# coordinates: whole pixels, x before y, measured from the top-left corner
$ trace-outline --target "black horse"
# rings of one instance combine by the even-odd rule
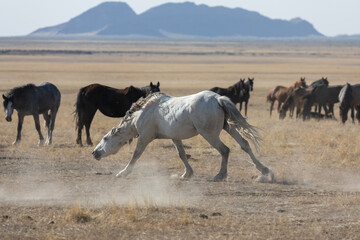
[[[160,83],[158,82],[155,86],[151,81],[150,85],[142,88],[131,86],[124,89],[118,89],[98,84],[92,84],[80,89],[77,98],[75,106],[76,108],[74,113],[76,121],[76,128],[78,132],[76,143],[82,146],[82,141],[81,137],[84,124],[86,129],[87,143],[89,145],[93,145],[90,135],[90,126],[96,112],[99,109],[104,115],[115,118],[124,116],[127,110],[129,110],[132,104],[137,101],[140,97],[145,97],[151,93],[160,91],[159,87]]]
[[[59,107],[60,106],[61,96],[60,92],[56,86],[48,82],[44,82],[37,86],[33,84],[29,84],[14,88],[4,95],[3,96],[4,102],[3,102],[6,120],[9,122],[13,119],[11,118],[14,108],[18,113],[18,118],[17,137],[13,144],[17,144],[21,139],[21,133],[24,116],[29,115],[33,115],[36,129],[39,135],[39,146],[43,143],[44,139],[40,129],[39,118],[39,114],[43,114],[48,130],[48,134],[46,144],[49,145],[52,143],[52,133],[54,128],[56,115]]]
[[[322,77],[322,78],[311,83],[309,87],[312,88],[314,88],[318,86],[324,85],[328,86],[329,84],[329,80],[328,82],[327,77]]]
[[[310,112],[311,108],[314,104],[318,104],[319,108],[318,112],[320,117],[321,111],[321,107],[323,107],[325,111],[325,118],[329,118],[328,112],[332,113],[332,118],[335,118],[334,113],[333,107],[335,103],[339,102],[339,95],[341,88],[342,90],[343,85],[332,86],[320,85],[322,86],[315,87],[311,92],[311,93],[304,97],[304,103],[303,108],[304,106],[303,115],[303,120],[307,120],[310,116]],[[327,104],[329,107],[329,111],[326,106]]]
[[[226,88],[214,87],[209,90],[212,91],[218,94],[223,96],[227,96],[234,104],[240,103],[240,112],[241,110],[241,102],[246,100],[243,99],[249,98],[249,95],[250,87],[246,87],[245,84],[245,79],[240,79],[240,81],[239,81],[233,85]],[[247,109],[247,105],[245,108]]]
[[[244,101],[245,111],[245,116],[247,116],[247,107],[250,96],[250,91],[253,91],[254,78],[248,78],[248,81],[244,82],[244,90],[241,95],[240,98],[240,113],[242,109],[242,104]]]

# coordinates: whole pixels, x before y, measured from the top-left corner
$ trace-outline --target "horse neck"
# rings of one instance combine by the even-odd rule
[[[132,97],[136,98],[135,100],[139,99],[141,97],[146,97],[148,94],[149,92],[150,91],[145,88],[147,87],[139,88],[134,87],[133,91],[131,92],[132,96]]]

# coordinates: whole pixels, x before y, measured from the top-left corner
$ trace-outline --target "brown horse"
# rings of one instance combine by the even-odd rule
[[[83,126],[85,125],[88,145],[93,145],[90,136],[90,126],[95,114],[98,109],[105,115],[111,117],[122,117],[125,115],[126,111],[130,109],[131,105],[141,97],[145,97],[151,93],[160,91],[159,87],[160,83],[159,82],[154,86],[151,81],[150,85],[142,88],[138,88],[131,86],[124,89],[118,89],[98,84],[92,84],[82,88],[79,91],[75,105],[76,109],[74,113],[76,121],[76,128],[78,132],[76,143],[82,146],[82,142],[81,138]]]
[[[267,101],[271,103],[270,108],[270,116],[271,118],[273,106],[276,100],[277,102],[278,100],[278,109],[277,107],[278,112],[280,112],[281,104],[284,103],[287,98],[291,92],[292,91],[297,88],[299,87],[303,87],[306,88],[307,86],[304,78],[301,77],[300,80],[296,81],[294,84],[289,87],[280,86],[276,86],[276,87],[270,90],[267,96]],[[291,110],[291,117],[293,112],[293,107]]]
[[[304,97],[304,108],[302,116],[303,116],[303,120],[310,118],[311,107],[316,104],[318,104],[319,108],[318,109],[318,114],[320,117],[321,113],[321,108],[323,107],[325,111],[325,117],[329,119],[329,112],[331,113],[331,117],[335,119],[333,107],[335,103],[339,102],[339,94],[344,85],[331,86],[321,85],[322,86],[315,87],[311,92],[311,93]],[[329,109],[327,107],[328,105]]]
[[[312,89],[313,88],[307,88],[299,87],[301,88],[297,88],[291,92],[285,101],[280,110],[279,117],[279,119],[283,119],[287,116],[286,115],[287,110],[291,109],[291,107],[296,107],[296,118],[300,117],[300,116],[302,113],[303,109],[304,97],[311,93]]]
[[[354,122],[354,108],[357,107],[357,116],[359,115],[360,97],[360,84],[352,85],[351,86],[348,82],[341,90],[339,94],[340,108],[340,116],[342,123],[345,123],[347,119],[347,115],[350,108],[351,110],[351,114],[353,124]],[[360,121],[359,117],[356,118],[358,119],[360,123]]]

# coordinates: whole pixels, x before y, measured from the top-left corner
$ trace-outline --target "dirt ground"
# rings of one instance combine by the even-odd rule
[[[48,81],[58,86],[62,94],[62,101],[56,122],[52,146],[37,146],[38,138],[31,116],[25,118],[21,144],[12,146],[16,134],[17,116],[11,123],[5,122],[3,110],[0,115],[0,239],[239,239],[358,239],[360,235],[360,148],[359,125],[348,121],[344,126],[337,120],[304,121],[289,118],[278,120],[276,111],[269,118],[269,104],[265,102],[267,91],[276,85],[288,86],[304,75],[308,83],[327,75],[331,85],[360,82],[360,44],[355,42],[172,42],[95,41],[69,40],[56,41],[9,39],[0,39],[0,50],[18,50],[0,56],[0,93],[25,83]],[[162,92],[175,96],[187,95],[216,86],[226,87],[235,83],[241,77],[255,77],[255,85],[250,100],[247,120],[252,124],[260,127],[264,142],[256,156],[275,173],[276,181],[272,183],[261,183],[256,180],[259,174],[248,157],[231,137],[224,132],[221,137],[230,150],[228,179],[223,182],[212,182],[220,167],[220,155],[200,136],[184,141],[187,153],[192,155],[189,161],[194,170],[194,177],[189,180],[179,180],[184,168],[170,140],[157,140],[151,143],[136,164],[133,173],[126,178],[119,179],[114,176],[127,164],[135,148],[136,141],[124,147],[115,155],[97,161],[90,156],[94,146],[79,147],[75,143],[75,125],[73,114],[76,95],[79,88],[95,82],[119,88],[131,85],[140,87],[159,80]],[[94,145],[121,120],[106,117],[97,112],[91,128]]]

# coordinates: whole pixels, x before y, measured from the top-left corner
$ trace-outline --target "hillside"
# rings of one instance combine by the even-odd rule
[[[39,29],[30,34],[33,36],[53,36],[76,35],[103,36],[140,36],[164,38],[178,36],[204,37],[208,38],[215,37],[271,37],[275,38],[290,37],[322,36],[308,21],[296,18],[289,21],[276,19],[271,19],[256,12],[248,11],[241,8],[211,7],[204,5],[197,5],[191,2],[179,3],[168,3],[152,8],[141,14],[137,15],[126,3],[118,2],[105,2],[73,18],[67,22],[54,26]]]

